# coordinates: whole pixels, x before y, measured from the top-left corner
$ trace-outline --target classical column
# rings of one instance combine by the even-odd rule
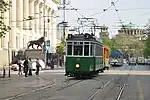
[[[45,10],[45,17],[44,15],[45,19],[45,27],[46,39],[48,38],[48,15],[49,17],[48,12],[48,7],[46,6],[44,10]]]
[[[28,30],[29,26],[29,22],[27,20],[29,16],[29,0],[23,0],[23,15],[24,21],[23,22],[23,26],[25,30]]]
[[[50,14],[51,9],[49,7],[47,12],[48,14],[48,21],[49,21],[47,26],[48,28],[48,37],[47,35],[48,39],[48,41],[49,39],[51,43],[50,34],[51,36],[50,32],[51,34],[50,30],[51,24],[50,25],[51,21],[51,18],[50,20],[51,16],[51,12]]]
[[[56,51],[56,41],[57,43],[56,36],[56,18],[54,18],[55,14],[55,13],[54,9],[51,13],[51,33],[52,39],[51,37],[52,43],[52,52],[55,53]]]
[[[38,33],[39,36],[39,13],[40,15],[39,8],[39,1],[37,0],[34,5],[35,5],[35,32]]]
[[[43,25],[44,27],[43,21],[44,23],[43,18],[43,7],[41,3],[39,7],[39,13],[40,11],[39,16],[40,16],[39,21],[40,21],[39,25],[39,29],[40,31],[39,30],[40,36],[43,36]]]
[[[55,11],[52,16],[55,17],[54,19],[53,17],[53,52],[56,53],[56,49],[57,41],[56,36],[57,30],[56,32],[57,26],[56,22],[57,24],[56,19],[55,15],[56,17],[56,15]]]
[[[35,22],[34,24],[35,21],[35,18],[34,13],[35,15],[34,8],[34,0],[29,0],[29,16],[31,17],[30,24],[29,25],[31,29],[32,27],[32,31],[35,31],[35,27],[34,29],[35,26]],[[33,19],[32,20],[32,18],[33,18]]]
[[[24,46],[26,49],[27,45],[28,44],[26,44],[29,40],[28,36],[29,38],[29,33],[28,35],[29,31],[28,32],[29,28],[29,21],[27,20],[29,16],[29,0],[23,0],[23,20],[24,18],[23,24],[23,28],[26,32],[28,34],[25,34],[24,40],[25,38],[24,43],[25,41]]]
[[[23,1],[21,0],[16,0],[17,5],[16,14],[17,12],[16,21],[17,21],[16,24],[19,29],[22,29],[23,25]]]
[[[22,31],[23,27],[23,1],[21,0],[17,0],[17,7],[16,11],[17,15],[16,18],[17,22],[16,23],[18,29],[19,27],[20,32],[18,38],[19,36],[19,40],[17,41],[19,41],[18,46],[19,44],[19,49],[23,48],[23,35],[22,37],[23,33]]]
[[[51,52],[54,53],[53,50],[54,52],[53,48],[54,50],[53,43],[54,45],[54,41],[53,34],[54,36],[53,29],[54,31],[53,26],[53,16],[52,18],[53,14],[53,11],[51,9],[51,15],[50,13],[51,18],[50,16],[51,20],[50,18],[51,22],[50,21],[51,25],[51,28],[50,26],[51,34],[51,40],[50,38],[51,42]]]
[[[10,26],[11,28],[9,36],[10,43],[8,44],[10,44],[10,48],[15,50],[16,46],[16,0],[12,0],[11,3],[10,16]]]

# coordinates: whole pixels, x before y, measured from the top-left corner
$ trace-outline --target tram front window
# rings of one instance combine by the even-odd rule
[[[83,54],[82,50],[83,52],[83,46],[81,45],[82,46],[78,45],[79,46],[75,45],[74,48],[74,55],[82,55]]]
[[[72,55],[72,45],[67,45],[67,55]]]
[[[89,56],[89,45],[84,45],[84,56]]]

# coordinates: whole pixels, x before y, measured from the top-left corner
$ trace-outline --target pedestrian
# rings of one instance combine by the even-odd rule
[[[51,68],[53,71],[54,67],[54,59],[52,57],[51,62]]]
[[[28,58],[25,58],[24,65],[23,63],[24,67],[25,75],[26,78],[28,74],[28,70],[29,66],[28,67],[29,63],[28,65],[29,61],[28,63]]]
[[[17,64],[19,68],[19,70],[18,75],[22,75],[22,63],[20,59],[19,59]]]
[[[60,63],[60,67],[62,67],[62,58],[60,56],[59,61]]]
[[[34,74],[39,75],[39,68],[41,67],[38,57],[36,60],[36,73]]]
[[[29,68],[29,74],[27,75],[32,76],[32,62],[30,57],[28,62],[29,66],[28,64]]]

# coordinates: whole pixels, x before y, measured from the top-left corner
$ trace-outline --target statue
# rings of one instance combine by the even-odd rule
[[[28,50],[31,45],[33,49],[35,48],[32,46],[37,45],[38,45],[37,48],[37,50],[39,46],[40,47],[42,48],[42,45],[44,41],[44,37],[39,38],[38,40],[34,40],[30,41],[27,43],[28,47]]]

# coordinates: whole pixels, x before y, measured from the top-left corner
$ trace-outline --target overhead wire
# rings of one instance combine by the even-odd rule
[[[116,6],[115,2],[111,1],[111,4],[114,8],[118,18],[119,22],[122,26],[123,29],[125,29],[125,25],[123,23],[123,21],[122,21],[118,11],[119,11],[116,7]]]
[[[137,10],[150,10],[150,8],[123,8],[121,9],[117,9],[120,11],[124,11]],[[76,8],[79,10],[105,10],[101,8],[102,9],[84,9]],[[115,10],[113,9],[108,9],[111,10]]]
[[[97,13],[90,15],[90,17],[93,16],[95,16],[99,14],[103,13],[107,11],[112,7],[114,6],[112,5],[111,4],[108,8],[104,9],[102,9],[104,10]],[[120,0],[116,0],[115,3],[116,3]]]
[[[86,17],[80,13],[76,8],[75,10],[78,14],[84,18]],[[73,7],[70,3],[69,6],[73,8]]]
[[[82,23],[81,26],[78,27],[78,29],[83,28],[83,26],[89,27],[89,24],[86,24]],[[82,14],[76,9],[74,10],[81,16],[83,17],[81,18],[88,18],[86,17]],[[68,5],[73,8],[75,8],[70,4]]]

